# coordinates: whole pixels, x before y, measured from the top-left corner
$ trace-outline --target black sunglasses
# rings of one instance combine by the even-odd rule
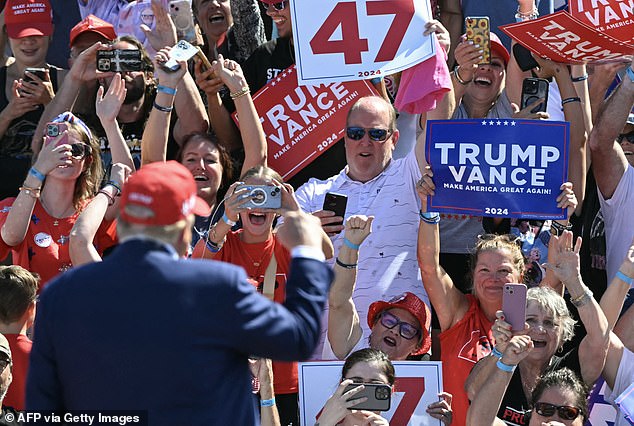
[[[91,148],[87,144],[81,143],[74,143],[76,144],[71,144],[71,153],[72,157],[79,160],[91,154]]]
[[[367,129],[360,127],[346,127],[346,133],[348,138],[356,141],[360,140],[364,137],[367,131],[370,140],[378,142],[384,142],[392,132],[388,129],[375,128],[371,128]]]
[[[617,138],[617,142],[620,143],[625,139],[628,142],[634,144],[634,131],[631,131],[631,132],[624,134],[620,134]]]
[[[380,322],[385,328],[391,329],[398,325],[399,327],[399,333],[404,339],[410,340],[417,336],[421,330],[409,323],[401,321],[399,318],[393,315],[388,312],[382,312],[380,318]]]
[[[581,411],[579,408],[572,406],[559,406],[548,403],[543,402],[539,402],[535,404],[534,408],[537,414],[546,417],[552,417],[556,411],[561,419],[568,420],[573,420],[577,418]]]
[[[269,3],[265,1],[262,1],[263,6],[264,4],[265,9],[268,9],[268,6],[271,5],[278,11],[285,9],[286,5],[286,1],[284,1],[273,3]]]

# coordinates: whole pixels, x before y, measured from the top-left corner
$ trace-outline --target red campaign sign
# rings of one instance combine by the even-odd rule
[[[626,43],[634,44],[634,0],[573,0],[569,2],[569,11],[572,16],[597,30]]]
[[[364,80],[323,84],[316,86],[298,86],[296,70],[294,65],[285,70],[254,95],[253,100],[266,136],[268,147],[268,165],[279,173],[286,180],[292,177],[326,151],[343,136],[347,114],[350,107],[361,97],[378,94],[372,85]],[[239,126],[235,112],[233,118]]]
[[[625,43],[600,32],[579,21],[565,11],[561,11],[556,13],[547,15],[539,19],[501,26],[502,30],[512,38],[539,56],[547,58],[557,62],[568,63],[594,63],[624,61],[623,56],[634,53],[634,46]]]

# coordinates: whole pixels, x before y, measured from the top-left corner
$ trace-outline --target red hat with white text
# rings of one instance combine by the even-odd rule
[[[53,32],[53,28],[52,9],[48,0],[7,0],[5,8],[5,23],[9,37],[14,39],[32,36],[50,36]]]

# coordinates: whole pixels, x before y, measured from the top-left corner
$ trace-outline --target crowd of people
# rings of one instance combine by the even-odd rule
[[[424,410],[444,426],[582,424],[590,418],[588,395],[594,383],[606,382],[605,399],[612,403],[634,383],[634,291],[634,165],[634,58],[606,64],[568,65],[537,57],[533,75],[550,80],[549,97],[519,108],[524,77],[510,46],[515,43],[492,26],[490,62],[483,63],[482,47],[463,37],[464,16],[489,15],[495,25],[531,20],[549,11],[545,0],[431,1],[432,17],[420,34],[436,39],[435,76],[416,75],[422,86],[442,85],[424,111],[398,111],[395,100],[414,87],[408,71],[372,80],[376,93],[349,104],[343,138],[286,182],[268,163],[267,137],[253,99],[256,92],[296,62],[290,0],[71,0],[5,0],[1,16],[0,180],[0,424],[21,424],[19,412],[143,411],[147,424],[300,425],[298,360],[344,361],[341,374],[316,417],[303,424],[380,426],[390,424],[386,413],[356,408],[366,402],[363,385],[383,385],[398,393],[398,361],[442,361],[443,389]],[[426,202],[439,185],[426,155],[426,120],[485,119],[556,120],[570,122],[568,177],[552,200],[566,215],[561,221],[435,213]],[[503,287],[512,283],[527,283],[525,325],[514,329],[503,309]],[[135,65],[126,71],[99,67],[104,54],[120,50],[136,55]],[[201,47],[200,55],[168,68],[173,48],[181,38]],[[333,193],[348,199],[343,213],[328,210],[324,200]],[[625,426],[627,408],[615,405],[614,424]],[[269,205],[259,206],[257,192],[270,190]],[[545,101],[548,111],[532,112]]]

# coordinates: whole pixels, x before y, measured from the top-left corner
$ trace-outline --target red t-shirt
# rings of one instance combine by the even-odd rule
[[[13,247],[9,246],[0,238],[0,259],[5,258],[10,251],[13,255],[13,264],[21,266],[29,271],[38,273],[41,278],[39,292],[43,289],[46,283],[56,275],[72,267],[69,252],[69,238],[71,230],[79,214],[78,212],[66,218],[56,219],[48,214],[37,199],[24,240],[19,244]],[[103,221],[95,237],[94,242],[95,247],[100,254],[106,249],[116,244],[116,226],[115,221]],[[0,228],[4,225],[15,198],[8,198],[0,202]]]
[[[472,295],[467,295],[469,302],[469,308],[464,317],[452,327],[440,334],[441,354],[441,360],[443,364],[443,374],[444,390],[452,394],[453,398],[452,402],[453,418],[452,426],[464,426],[466,422],[466,416],[469,405],[468,398],[464,389],[464,385],[471,370],[478,360],[490,354],[494,344],[491,330],[492,322],[487,319],[476,298]]]
[[[287,275],[289,271],[291,258],[288,251],[273,235],[264,242],[249,244],[243,242],[240,238],[241,230],[227,234],[225,243],[220,251],[215,255],[214,259],[242,266],[248,275],[257,285],[258,291],[262,292],[265,272],[270,261],[272,252],[274,252],[277,263],[274,297],[275,302],[281,303],[285,302],[285,290]],[[286,394],[298,392],[297,362],[285,362],[273,361],[274,389],[276,394]],[[205,240],[200,240],[194,251],[193,257],[204,248]]]
[[[4,334],[8,341],[11,350],[13,363],[12,370],[13,379],[2,405],[8,406],[20,411],[25,410],[25,401],[26,381],[32,342],[26,335],[18,334]]]

